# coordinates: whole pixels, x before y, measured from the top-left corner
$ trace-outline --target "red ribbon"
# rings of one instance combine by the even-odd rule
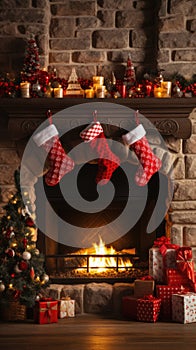
[[[176,252],[176,260],[178,269],[191,281],[194,283],[195,283],[194,266],[192,256],[192,249],[189,247],[180,247]]]
[[[170,239],[165,236],[164,236],[157,238],[154,242],[153,247],[158,247],[160,252],[162,256],[165,256],[167,251],[167,249],[173,249],[177,250],[179,247],[179,245],[173,244],[170,243]]]
[[[147,276],[144,276],[138,279],[143,280],[145,281],[146,280],[153,280],[155,279],[151,276],[149,275],[145,275]]]
[[[147,295],[145,295],[140,299],[144,300],[153,301],[158,300],[160,299],[156,297],[151,294]]]

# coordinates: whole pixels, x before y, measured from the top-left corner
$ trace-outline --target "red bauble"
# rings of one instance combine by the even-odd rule
[[[28,263],[25,261],[20,261],[18,265],[19,269],[22,271],[23,271],[27,270],[28,266]]]
[[[19,299],[20,293],[20,291],[18,290],[14,290],[13,293],[13,299],[15,300]]]
[[[27,246],[28,241],[27,238],[24,238],[22,241],[22,242],[24,246],[25,249]]]
[[[7,229],[7,230],[5,234],[5,237],[8,239],[12,239],[10,238],[14,237],[15,234],[14,233],[12,228],[11,228]]]
[[[29,217],[25,220],[26,226],[32,227],[35,227],[35,224],[33,220]]]
[[[15,253],[15,251],[13,249],[9,248],[4,252],[10,257],[14,257]]]

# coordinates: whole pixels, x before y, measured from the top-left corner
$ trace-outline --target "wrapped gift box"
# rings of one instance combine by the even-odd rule
[[[141,298],[145,296],[146,295],[152,294],[153,296],[154,292],[155,282],[152,278],[152,280],[142,280],[136,279],[134,282],[134,297],[139,298]]]
[[[173,294],[172,297],[172,320],[179,323],[191,323],[196,322],[196,293],[189,292],[185,294]]]
[[[156,298],[151,295],[138,299],[137,304],[137,319],[138,321],[149,322],[155,322],[158,320],[160,312],[161,304],[161,300],[160,298]]]
[[[157,285],[156,288],[156,296],[161,299],[161,303],[160,318],[162,320],[171,320],[172,318],[172,295],[178,293],[178,292],[182,292],[183,288],[180,286],[175,286],[161,285]]]
[[[183,286],[189,286],[189,280],[182,272],[177,269],[173,269],[169,268],[170,269],[166,269],[166,282],[168,285]]]
[[[34,319],[35,323],[44,324],[53,323],[57,323],[58,321],[58,302],[57,300],[53,300],[50,298],[45,298],[45,299],[38,301],[36,301],[34,311]]]
[[[168,268],[176,268],[176,250],[174,249],[167,249],[167,250],[164,256],[161,253],[158,247],[151,247],[149,251],[149,273],[157,283],[164,283],[166,278],[165,275],[165,269]]]
[[[75,317],[75,300],[69,299],[62,299],[58,301],[58,318]]]
[[[176,251],[176,257],[177,269],[182,272],[183,275],[187,277],[192,284],[196,284],[195,283],[194,264],[192,254],[192,249],[193,248],[184,246],[179,248]]]
[[[138,299],[132,296],[124,296],[122,299],[122,313],[123,317],[129,318],[131,320],[136,320],[137,318],[137,301]]]

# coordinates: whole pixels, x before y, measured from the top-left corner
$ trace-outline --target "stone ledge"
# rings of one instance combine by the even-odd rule
[[[68,285],[56,284],[52,284],[47,288],[46,292],[48,296],[53,298],[58,299],[69,296],[70,298],[75,300],[76,309],[75,310],[76,314],[91,313],[100,314],[111,313],[109,314],[121,315],[121,305],[122,297],[128,295],[133,295],[134,289],[134,283],[117,283],[113,284],[105,283],[89,283],[87,284]]]

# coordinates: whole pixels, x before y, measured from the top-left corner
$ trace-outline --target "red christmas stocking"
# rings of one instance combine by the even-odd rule
[[[110,149],[104,134],[103,129],[100,123],[101,122],[94,122],[91,124],[80,133],[81,138],[86,142],[90,142],[90,147],[94,150],[95,150],[99,157],[98,162],[98,172],[96,178],[96,183],[103,185],[107,184],[116,168],[119,166],[120,162],[119,158],[115,155],[113,153]]]
[[[54,186],[59,183],[62,177],[67,173],[71,171],[74,167],[74,161],[67,156],[62,146],[58,136],[58,132],[55,126],[52,124],[34,136],[33,138],[35,142],[38,146],[41,146],[47,151],[50,167],[49,171],[45,174],[45,180],[46,184],[50,186]]]
[[[141,164],[141,165],[137,171],[135,176],[135,180],[138,186],[145,186],[148,182],[154,173],[155,173],[161,168],[162,164],[161,160],[153,154],[153,152],[151,148],[145,135],[146,134],[145,130],[141,124],[140,124],[133,130],[122,136],[124,143],[128,145],[133,149]]]

